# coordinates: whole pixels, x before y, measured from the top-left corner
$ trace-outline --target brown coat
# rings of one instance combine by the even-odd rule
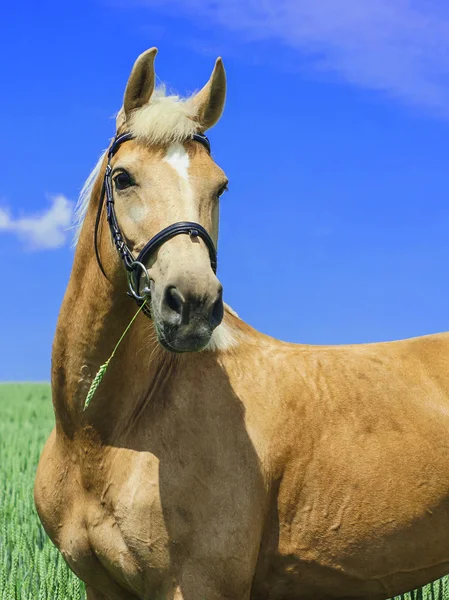
[[[105,227],[100,231],[100,252],[109,280],[99,272],[92,243],[104,161],[85,218],[53,346],[52,385],[56,424],[42,454],[36,478],[35,501],[45,529],[75,573],[87,584],[88,600],[315,600],[352,598],[378,600],[418,587],[449,572],[449,334],[442,334],[391,343],[334,347],[287,344],[260,334],[227,310],[213,345],[201,352],[172,354],[160,346],[163,313],[157,305],[170,278],[176,276],[178,289],[206,294],[219,288],[202,243],[193,244],[186,236],[168,241],[147,268],[154,284],[152,295],[153,322],[140,314],[114,358],[87,411],[82,410],[91,381],[131,319],[136,307],[127,296],[123,269]],[[115,158],[114,167],[135,169],[139,187],[115,191],[118,217],[134,251],[145,244],[144,231],[155,233],[173,218],[172,211],[193,210],[186,200],[197,198],[201,205],[195,218],[216,235],[213,195],[224,177],[204,150],[194,150],[189,141],[164,155],[160,148],[128,141]],[[149,51],[133,71],[124,102],[135,111],[137,89],[149,101],[142,81],[150,80],[155,51]],[[203,93],[199,114],[213,122],[214,87],[224,85],[220,63]],[[120,113],[120,128],[130,124],[129,115]],[[152,210],[145,212],[147,194]]]

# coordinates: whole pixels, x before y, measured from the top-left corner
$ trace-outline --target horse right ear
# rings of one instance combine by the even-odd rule
[[[148,103],[154,90],[155,83],[154,60],[158,51],[157,48],[153,47],[140,55],[135,62],[125,90],[123,108],[125,119],[128,119],[132,112],[140,108]]]

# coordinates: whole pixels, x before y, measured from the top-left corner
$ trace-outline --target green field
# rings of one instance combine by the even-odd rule
[[[47,537],[38,519],[33,500],[34,477],[41,450],[53,426],[53,414],[49,384],[2,384],[0,390],[0,600],[79,600],[85,598],[84,587],[68,568],[59,553]]]
[[[53,414],[50,396],[50,387],[46,384],[1,384],[0,392],[0,600],[79,600],[85,597],[83,585],[69,570],[59,554],[46,536],[39,522],[33,503],[33,485],[35,472],[42,447],[53,425]],[[403,600],[449,600],[449,579],[445,578],[433,585],[403,596]]]

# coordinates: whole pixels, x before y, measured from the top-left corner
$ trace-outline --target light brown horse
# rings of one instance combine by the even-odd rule
[[[150,296],[151,319],[141,312],[122,343],[88,409],[82,411],[88,388],[100,365],[105,361],[138,307],[127,295],[126,269],[111,237],[101,200],[104,176],[109,182],[108,209],[113,202],[117,224],[134,259],[152,235],[181,220],[200,224],[217,243],[219,197],[227,183],[224,173],[213,161],[200,134],[218,121],[225,101],[225,72],[219,59],[210,80],[198,94],[184,101],[154,89],[154,48],[139,57],[132,71],[117,122],[117,135],[130,134],[103,157],[84,190],[80,209],[82,222],[72,273],[60,314],[53,348],[52,385],[56,425],[43,451],[35,484],[35,501],[43,525],[73,571],[87,584],[88,600],[219,600],[382,599],[418,587],[449,572],[449,335],[442,334],[391,343],[330,347],[287,344],[258,333],[222,305],[221,287],[211,265],[213,252],[204,235],[182,233],[166,239],[145,258],[145,271],[131,281],[135,295]],[[95,256],[94,228],[99,213],[97,244],[104,277]]]

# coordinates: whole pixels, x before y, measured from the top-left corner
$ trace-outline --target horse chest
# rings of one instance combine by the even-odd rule
[[[89,542],[94,554],[100,561],[110,576],[124,588],[143,597],[150,593],[161,593],[169,583],[170,563],[169,538],[160,501],[160,495],[158,477],[158,461],[147,453],[137,453],[133,456],[127,456],[131,451],[123,450],[110,461],[105,461],[103,472],[92,487],[88,485],[86,495],[88,499],[85,506],[85,520]]]
[[[232,578],[236,585],[250,581],[256,559],[261,521],[257,516],[259,503],[253,503],[254,488],[239,485],[239,479],[231,473],[214,471],[208,461],[192,464],[166,463],[151,453],[120,449],[120,458],[116,455],[104,471],[104,480],[87,494],[92,498],[86,505],[85,518],[90,546],[107,570],[118,583],[141,597],[154,594],[166,595],[176,587],[186,570],[194,572],[200,579],[204,574],[215,573],[218,579],[225,582]]]

